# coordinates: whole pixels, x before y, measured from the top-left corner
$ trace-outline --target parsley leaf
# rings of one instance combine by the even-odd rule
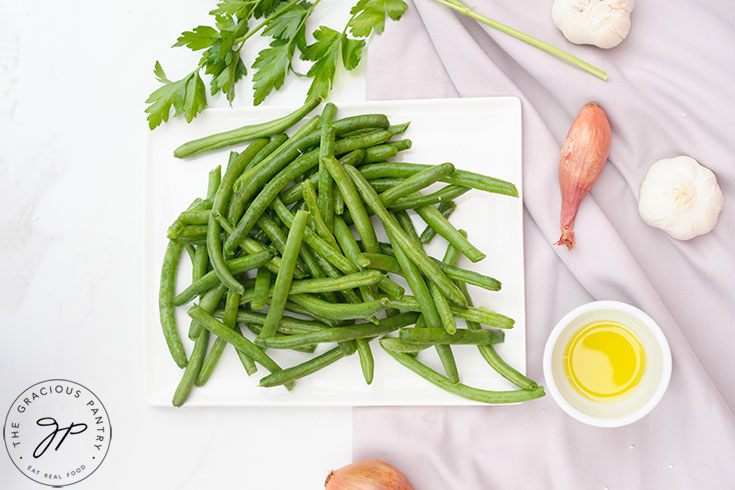
[[[342,58],[345,69],[349,71],[357,67],[361,60],[362,51],[366,43],[364,40],[352,39],[348,38],[344,33],[342,36]]]
[[[174,107],[174,117],[180,114],[184,114],[188,123],[202,111],[206,104],[206,90],[198,69],[181,79],[173,82],[167,78],[161,64],[157,60],[154,67],[155,79],[164,84],[148,96],[146,102],[149,106],[145,110],[150,129],[154,129],[163,122],[167,122],[169,117],[171,108]]]
[[[302,54],[301,58],[305,60],[310,60],[315,62],[307,73],[307,77],[314,78],[307,94],[307,98],[312,98],[318,96],[325,98],[332,86],[339,56],[342,37],[339,32],[325,26],[320,26],[318,30],[313,33],[316,42],[308,46]]]
[[[218,3],[217,2],[217,7],[209,12],[210,15],[230,16],[234,16],[240,19],[244,19],[250,16],[255,2],[252,0],[224,0]]]
[[[191,31],[184,31],[172,47],[186,46],[193,51],[195,51],[207,48],[218,39],[219,35],[217,30],[209,26],[197,26]]]
[[[377,35],[384,31],[386,14],[394,21],[398,21],[407,8],[407,4],[401,0],[361,0],[350,10],[350,14],[354,16],[350,23],[350,29],[352,34],[357,37],[368,37],[373,30]]]

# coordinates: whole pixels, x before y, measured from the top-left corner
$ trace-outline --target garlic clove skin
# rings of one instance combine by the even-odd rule
[[[692,158],[687,156],[680,156],[673,158],[660,160],[652,164],[640,187],[638,211],[642,219],[651,226],[663,229],[672,237],[679,240],[687,240],[711,231],[716,224],[723,205],[723,195],[718,185],[715,174]]]
[[[630,15],[634,7],[634,0],[555,0],[552,9],[552,17],[555,24],[569,41],[576,44],[590,44],[606,49],[613,48],[622,42],[627,36],[631,27]]]

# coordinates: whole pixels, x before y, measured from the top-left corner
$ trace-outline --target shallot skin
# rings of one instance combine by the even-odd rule
[[[559,180],[562,198],[561,217],[560,221],[562,234],[556,245],[566,245],[570,251],[575,244],[573,226],[579,205],[582,199],[589,191],[598,178],[607,160],[611,143],[611,128],[607,117],[603,109],[595,103],[589,103],[580,112],[575,119],[562,146],[559,163]]]
[[[352,463],[337,470],[330,471],[326,478],[325,485],[325,490],[414,490],[413,486],[397,468],[383,461],[375,459],[368,459]]]

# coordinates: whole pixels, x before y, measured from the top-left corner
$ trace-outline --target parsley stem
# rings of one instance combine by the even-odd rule
[[[296,4],[302,0],[293,0],[287,4],[277,11],[273,13],[267,17],[259,24],[253,29],[240,38],[235,39],[232,44],[243,43],[255,34],[261,29],[267,25],[267,23],[281,16]]]
[[[462,14],[503,32],[556,56],[584,70],[603,80],[607,80],[607,73],[600,69],[564,51],[538,39],[482,15],[476,12],[458,0],[433,0]]]

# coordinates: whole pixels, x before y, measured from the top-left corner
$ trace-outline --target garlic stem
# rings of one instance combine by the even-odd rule
[[[564,51],[549,44],[506,25],[484,16],[476,12],[458,0],[432,0],[460,13],[525,42],[543,50],[568,62],[601,79],[606,81],[608,76],[606,72]]]

